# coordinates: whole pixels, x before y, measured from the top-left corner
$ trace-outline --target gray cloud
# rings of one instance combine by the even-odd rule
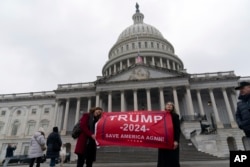
[[[135,11],[135,1],[112,0],[108,1],[94,0],[96,1],[78,0],[74,1],[58,0],[53,1],[47,0],[34,1],[30,0],[22,1],[14,1],[2,0],[0,4],[0,74],[1,78],[0,87],[0,94],[36,91],[47,91],[56,89],[58,84],[62,84],[80,82],[90,82],[95,80],[97,75],[101,75],[103,65],[108,59],[108,53],[110,49],[116,41],[119,35],[124,29],[132,24],[132,16]],[[137,1],[140,5],[140,9],[145,17],[144,22],[154,26],[160,31],[166,39],[172,43],[175,48],[176,53],[183,61],[188,73],[198,73],[235,70],[236,75],[249,76],[248,66],[250,49],[249,45],[250,33],[250,13],[247,8],[250,4],[247,0],[236,1],[232,0],[203,0],[205,1],[193,0],[187,1],[183,0],[177,1],[173,0],[167,1],[152,0],[144,1]]]

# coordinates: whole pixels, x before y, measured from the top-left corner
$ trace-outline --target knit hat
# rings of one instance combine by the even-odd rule
[[[40,127],[38,131],[43,132],[41,133],[45,133],[44,129],[41,127]]]

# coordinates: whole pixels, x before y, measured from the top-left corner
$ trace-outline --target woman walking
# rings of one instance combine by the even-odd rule
[[[40,167],[40,165],[42,158],[44,155],[42,148],[42,146],[45,146],[45,134],[43,128],[38,128],[40,129],[36,132],[35,133],[32,137],[30,142],[29,153],[28,151],[28,156],[30,159],[29,167],[33,167],[33,166],[36,161],[36,167]]]

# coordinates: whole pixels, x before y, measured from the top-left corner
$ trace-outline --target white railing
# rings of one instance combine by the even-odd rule
[[[63,89],[68,89],[83,88],[94,87],[95,86],[94,82],[90,82],[86,83],[78,83],[64,84],[59,84],[58,86],[58,90]]]
[[[216,77],[231,76],[235,76],[234,71],[227,71],[225,72],[221,72],[207,73],[192,74],[189,76],[192,78],[201,78]]]
[[[33,92],[25,93],[9,94],[2,94],[0,95],[0,99],[9,99],[22,98],[37,97],[50,96],[54,96],[55,94],[55,92],[53,91],[44,91],[42,92]]]

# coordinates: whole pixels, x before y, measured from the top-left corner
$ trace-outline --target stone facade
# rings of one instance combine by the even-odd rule
[[[27,154],[30,139],[33,133],[40,127],[44,128],[47,136],[52,130],[53,126],[58,126],[64,143],[67,143],[67,151],[73,153],[74,151],[75,142],[71,137],[70,133],[75,123],[79,120],[80,116],[83,112],[88,112],[91,107],[95,106],[99,106],[103,108],[105,112],[120,112],[146,110],[148,111],[163,110],[166,101],[173,101],[179,114],[182,119],[182,132],[186,138],[191,139],[198,150],[210,153],[220,157],[228,156],[229,146],[234,144],[234,149],[243,149],[242,140],[243,133],[237,133],[238,129],[235,120],[234,114],[238,95],[233,88],[242,80],[250,80],[250,77],[239,77],[235,75],[233,71],[219,72],[214,72],[199,74],[189,74],[185,72],[184,65],[180,59],[174,52],[174,47],[161,34],[156,28],[147,24],[143,23],[143,14],[137,9],[135,14],[133,15],[134,23],[123,31],[109,53],[109,59],[103,68],[103,76],[99,77],[95,82],[85,83],[59,84],[55,91],[40,92],[13,94],[0,94],[0,161],[5,157],[5,150],[8,143],[17,143],[17,149],[14,154]],[[206,121],[211,125],[216,126],[217,132],[218,133],[204,136],[199,134],[200,130],[199,119],[206,117]],[[223,140],[224,148],[221,144]]]

